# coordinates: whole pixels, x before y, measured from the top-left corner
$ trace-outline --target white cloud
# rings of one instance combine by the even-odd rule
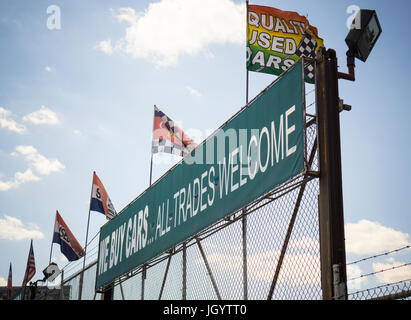
[[[95,47],[97,49],[107,54],[108,55],[112,55],[113,53],[113,49],[110,38],[109,40],[104,40],[98,43]]]
[[[6,181],[0,180],[0,191],[7,191],[16,188],[25,183],[33,181],[39,181],[41,177],[39,177],[33,173],[32,168],[34,168],[39,174],[44,175],[48,175],[53,172],[57,172],[62,171],[65,167],[61,162],[56,159],[49,159],[44,156],[37,151],[37,149],[32,146],[17,146],[15,151],[13,151],[10,155],[17,158],[21,155],[28,161],[30,167],[24,173],[16,172],[13,179]]]
[[[0,107],[0,126],[1,128],[5,128],[11,131],[21,134],[25,132],[27,128],[23,125],[16,122],[15,120],[11,119],[12,113],[4,108]]]
[[[33,224],[27,227],[22,223],[22,221],[17,218],[5,215],[5,219],[0,219],[0,239],[11,240],[37,239],[41,239],[44,238],[44,233],[40,232],[38,227]]]
[[[38,110],[23,117],[23,121],[30,122],[37,125],[41,125],[45,124],[50,125],[56,125],[60,123],[60,122],[56,113],[48,108],[44,107],[46,106],[40,106],[42,107]]]
[[[397,249],[411,244],[408,234],[384,226],[379,223],[366,220],[362,220],[356,223],[349,223],[345,225],[346,252],[361,255],[369,255],[382,253],[388,251]]]
[[[148,8],[143,12],[137,13],[131,8],[122,8],[115,14],[118,21],[128,24],[125,32],[125,36],[117,42],[116,47],[125,52],[134,58],[142,58],[151,60],[158,67],[165,67],[176,64],[180,55],[194,55],[200,52],[210,52],[208,46],[214,44],[224,44],[229,43],[242,45],[245,41],[245,3],[236,3],[232,0],[161,0],[161,1],[149,4]]]
[[[50,73],[54,71],[53,70],[50,66],[46,66],[45,69],[45,71]]]
[[[363,272],[359,266],[354,264],[349,264],[351,265],[347,265],[346,269],[347,275],[347,279],[356,279],[347,282],[348,289],[352,291],[356,290],[360,290],[364,286],[366,285],[368,281],[366,277],[361,277],[362,274],[363,276]]]
[[[406,264],[403,262],[398,262],[393,258],[389,258],[386,263],[374,263],[372,264],[374,272],[384,270],[388,270],[386,271],[375,274],[375,276],[380,283],[393,283],[409,279],[411,279],[411,265],[409,265],[391,270],[393,267],[397,267]]]
[[[0,287],[4,287],[7,286],[7,282],[6,279],[5,279],[2,277],[0,277]]]
[[[16,150],[19,154],[23,155],[30,165],[34,167],[37,171],[39,173],[43,175],[48,175],[53,172],[57,172],[62,171],[65,167],[61,162],[56,159],[49,159],[44,156],[37,151],[33,146],[16,146]]]
[[[0,191],[6,191],[17,187],[24,183],[32,181],[36,181],[40,180],[40,178],[33,174],[32,170],[29,168],[23,173],[19,172],[15,173],[14,177],[12,180],[6,181],[1,181],[0,179]]]
[[[188,91],[190,95],[197,97],[201,97],[201,93],[197,90],[193,88],[189,87],[191,86],[186,86],[186,88]]]
[[[77,135],[81,134],[81,131],[77,129],[76,129],[72,132],[76,135]]]

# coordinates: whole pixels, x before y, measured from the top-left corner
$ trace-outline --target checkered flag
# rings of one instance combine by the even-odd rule
[[[160,152],[169,153],[181,156],[185,156],[191,153],[191,152],[197,145],[194,141],[185,134],[183,130],[176,125],[173,120],[163,113],[160,109],[155,106],[154,115],[154,128],[152,146],[152,153],[156,153]]]
[[[164,153],[168,153],[180,156],[184,156],[188,153],[186,150],[181,148],[181,146],[169,140],[163,139],[164,138],[160,138],[158,139],[153,139],[152,146],[152,153],[160,153],[160,152]]]
[[[300,42],[299,46],[297,47],[296,52],[295,54],[300,57],[306,57],[314,59],[316,58],[316,52],[317,42],[316,40],[312,38],[313,37],[306,32],[305,32],[303,37]],[[314,67],[312,63],[307,65],[306,65],[304,70],[305,76],[309,78],[312,81],[314,81],[315,77]]]

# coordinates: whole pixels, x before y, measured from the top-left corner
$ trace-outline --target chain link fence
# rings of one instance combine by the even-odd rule
[[[306,84],[306,112],[305,159],[306,169],[302,174],[279,186],[264,196],[215,224],[167,252],[117,279],[114,285],[113,299],[171,299],[175,300],[182,299],[228,299],[232,300],[251,299],[322,299],[321,285],[318,213],[318,195],[319,191],[315,112],[315,91],[314,86]],[[70,299],[79,299],[80,280],[82,282],[82,290],[81,299],[100,299],[101,294],[94,292],[96,261],[90,263],[82,278],[80,273],[75,274],[63,281],[65,286],[70,286]],[[91,244],[89,253],[95,248]]]
[[[322,299],[320,257],[318,198],[319,192],[319,167],[317,147],[317,137],[315,101],[315,86],[306,84],[305,170],[302,174],[279,186],[270,192],[191,238],[119,278],[114,282],[113,299],[118,300],[185,300],[215,300],[219,299],[232,300],[252,299],[307,300]],[[81,271],[65,277],[62,283],[66,287],[70,288],[69,299],[75,300],[80,298],[84,300],[101,299],[103,294],[95,292],[96,260],[98,245],[96,235],[88,246],[87,265],[82,278]],[[392,284],[347,294],[349,300],[388,299],[407,299],[410,295],[411,279]],[[66,271],[80,270],[80,263],[65,266]]]
[[[398,282],[384,285],[359,291],[349,294],[348,299],[351,300],[411,300],[411,279]]]

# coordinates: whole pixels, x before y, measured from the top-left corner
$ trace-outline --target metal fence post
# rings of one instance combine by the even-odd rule
[[[81,273],[80,274],[79,285],[78,300],[82,300],[82,292],[83,284],[84,270],[84,266],[83,269]]]
[[[248,285],[247,256],[247,219],[246,212],[247,212],[246,208],[244,208],[242,214],[243,212],[242,219],[242,237],[243,257],[243,298],[244,300],[248,300]]]
[[[141,300],[144,300],[145,283],[146,275],[146,264],[144,264],[142,268],[142,278],[141,295]]]
[[[61,272],[61,277],[60,292],[60,300],[64,300],[65,299],[64,292],[64,269],[62,269]]]
[[[183,242],[183,250],[182,255],[183,253],[182,259],[183,257],[182,279],[183,283],[182,284],[182,300],[186,300],[187,296],[187,261],[186,246],[186,242]]]
[[[318,138],[320,173],[319,218],[320,248],[321,276],[321,283],[323,299],[330,300],[335,296],[333,282],[333,265],[340,265],[340,281],[346,288],[346,261],[345,250],[342,184],[341,161],[339,105],[338,80],[338,71],[337,60],[335,51],[331,49],[327,51],[324,49],[319,51],[316,63],[316,93]]]
[[[103,296],[103,300],[113,300],[114,286],[113,282],[112,284],[109,285],[104,291]]]

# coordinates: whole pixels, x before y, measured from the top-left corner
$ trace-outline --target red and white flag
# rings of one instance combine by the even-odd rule
[[[90,210],[99,212],[106,215],[106,219],[110,220],[115,217],[117,213],[109,197],[107,192],[99,178],[94,171],[93,174],[93,183],[91,197],[90,206]]]
[[[56,243],[60,245],[60,250],[66,257],[70,261],[74,261],[79,259],[84,256],[85,252],[79,243],[70,230],[61,216],[57,210],[56,213],[56,217],[54,230],[52,243]]]
[[[33,247],[33,240],[31,240],[31,242],[29,254],[27,264],[22,286],[25,287],[29,281],[33,278],[36,272],[35,261]]]

